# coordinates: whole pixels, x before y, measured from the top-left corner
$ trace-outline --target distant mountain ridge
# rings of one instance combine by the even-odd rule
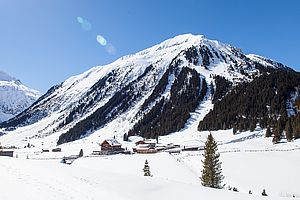
[[[40,95],[38,91],[31,89],[22,84],[21,81],[13,77],[2,71],[0,71],[0,122],[6,121],[7,120],[15,116],[26,109],[28,107],[34,102],[37,100]]]
[[[108,65],[95,67],[77,76],[73,76],[62,83],[53,87],[29,108],[12,119],[1,124],[1,128],[18,128],[14,131],[9,131],[7,135],[15,133],[29,133],[26,127],[35,127],[30,134],[32,138],[44,138],[50,136],[56,142],[60,144],[80,139],[106,128],[116,135],[139,135],[154,138],[160,135],[165,135],[188,128],[186,123],[200,104],[208,101],[214,103],[222,100],[232,88],[244,83],[248,83],[265,74],[269,74],[275,71],[283,71],[291,73],[296,73],[293,69],[270,59],[255,55],[246,55],[239,49],[215,40],[210,40],[201,35],[186,34],[177,36],[133,55],[125,56]]]

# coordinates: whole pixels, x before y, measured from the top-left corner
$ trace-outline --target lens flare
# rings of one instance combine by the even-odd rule
[[[109,44],[106,45],[105,48],[107,52],[111,55],[117,54],[116,53],[116,48],[113,46],[115,45],[113,45],[109,43]]]
[[[92,26],[90,22],[86,20],[81,24],[81,26],[82,28],[87,31],[91,30]]]
[[[103,46],[106,46],[107,44],[107,42],[105,38],[101,35],[97,35],[96,39],[99,44]]]
[[[87,20],[82,17],[78,16],[80,17],[77,17],[77,21],[81,26],[82,29],[88,31],[90,31],[92,27],[91,23]]]
[[[81,24],[85,21],[84,20],[82,17],[77,17],[77,22]]]

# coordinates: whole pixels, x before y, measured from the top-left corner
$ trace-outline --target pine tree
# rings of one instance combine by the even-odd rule
[[[210,89],[211,96],[213,97],[215,92],[213,82],[211,82],[209,87]]]
[[[274,134],[274,136],[272,142],[275,144],[279,143],[281,139],[283,130],[280,121],[278,121],[275,127],[273,132]]]
[[[233,127],[233,134],[234,136],[237,132],[237,129],[235,124]]]
[[[123,136],[123,141],[128,141],[129,137],[128,134],[125,133]]]
[[[222,174],[221,163],[219,160],[220,155],[217,151],[217,144],[212,135],[210,134],[209,134],[206,142],[203,157],[204,155],[204,161],[202,161],[203,165],[202,175],[201,177],[202,185],[208,187],[217,188],[219,189],[223,187],[221,184],[223,179],[224,178]]]
[[[272,134],[269,126],[266,131],[265,137],[271,137]]]
[[[300,115],[298,114],[297,116],[293,118],[292,122],[293,136],[295,140],[300,138],[300,122],[299,124],[300,120]]]
[[[255,129],[256,127],[256,120],[254,119],[252,119],[250,123],[250,127],[249,128],[252,133]]]
[[[293,132],[290,118],[289,120],[287,120],[285,127],[286,138],[288,142],[289,141],[290,142],[293,138]]]
[[[143,169],[144,173],[144,176],[152,176],[150,170],[150,168],[148,164],[148,162],[146,159],[145,164]]]

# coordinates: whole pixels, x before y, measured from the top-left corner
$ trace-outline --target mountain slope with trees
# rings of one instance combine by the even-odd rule
[[[258,124],[262,128],[270,127],[273,131],[275,135],[282,135],[285,129],[295,138],[299,138],[297,130],[299,125],[299,121],[297,122],[299,118],[299,109],[297,109],[297,105],[299,105],[300,73],[288,71],[275,70],[266,73],[248,83],[243,83],[231,89],[231,91],[223,98],[215,103],[213,110],[206,115],[199,125],[199,131],[208,130],[212,130],[229,129],[233,128],[234,132],[239,131],[241,132],[249,130],[253,131]]]
[[[189,128],[187,124],[196,110],[204,101],[214,103],[217,115],[209,114],[199,126],[199,130],[212,130],[233,128],[241,130],[253,129],[258,121],[262,121],[265,128],[267,123],[265,118],[267,102],[274,110],[274,116],[279,116],[283,101],[281,95],[285,101],[288,93],[295,92],[290,85],[280,85],[279,98],[265,100],[262,104],[251,99],[257,87],[262,87],[256,80],[279,71],[289,74],[295,73],[292,69],[275,61],[255,55],[246,55],[239,49],[215,40],[210,40],[201,35],[186,34],[177,36],[152,47],[132,55],[125,56],[108,65],[95,67],[79,75],[72,77],[52,88],[36,102],[22,113],[6,122],[0,124],[6,138],[13,140],[14,136],[19,135],[25,141],[29,138],[42,138],[51,136],[52,143],[61,144],[74,141],[102,131],[107,126],[112,134],[120,136],[137,135],[148,138],[156,138],[162,135],[166,135]],[[256,83],[252,89],[246,89],[250,98],[237,98],[230,100],[233,91],[243,92],[239,87],[250,87],[252,82]],[[234,112],[229,108],[225,108],[226,104],[231,104],[232,100],[237,107]],[[296,93],[289,99],[289,107],[295,102]],[[292,127],[295,120],[291,118],[288,126]],[[246,107],[244,105],[255,106],[254,110]],[[286,113],[295,113],[291,107]],[[294,74],[286,79],[294,80]],[[223,110],[229,114],[219,114]],[[248,115],[252,120],[243,118]],[[28,130],[27,126],[34,127]],[[272,135],[275,129],[271,128]],[[234,101],[239,100],[239,105]],[[285,78],[279,82],[285,82]],[[223,103],[224,99],[227,103]]]

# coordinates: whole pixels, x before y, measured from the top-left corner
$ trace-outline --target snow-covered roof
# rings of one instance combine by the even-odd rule
[[[105,141],[111,145],[112,146],[121,146],[121,144],[115,139],[106,139],[100,144],[102,145]]]
[[[136,146],[137,149],[142,148],[149,148],[150,146],[150,144],[140,144]]]

